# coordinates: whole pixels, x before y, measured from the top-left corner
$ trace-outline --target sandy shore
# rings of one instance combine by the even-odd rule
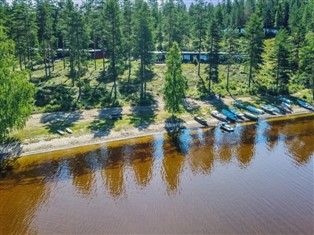
[[[94,134],[86,134],[77,136],[73,134],[56,138],[49,140],[43,140],[33,143],[22,143],[22,156],[24,156],[42,153],[55,151],[64,149],[68,149],[77,147],[104,143],[118,140],[135,138],[150,135],[166,133],[166,128],[164,123],[156,123],[158,124],[153,124],[148,127],[144,129],[130,128],[126,130],[116,131],[111,131],[110,133],[106,133],[102,136],[101,134],[96,137]],[[293,114],[285,115],[275,115],[265,114],[260,116],[260,120],[272,118],[288,117],[294,115],[308,114],[312,113],[314,116],[314,113],[299,107],[295,107]],[[202,125],[192,119],[182,124],[184,128],[199,128],[203,127]],[[207,122],[210,126],[215,126],[221,122],[212,117],[208,117]]]

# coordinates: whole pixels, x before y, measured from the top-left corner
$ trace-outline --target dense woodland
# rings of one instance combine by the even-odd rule
[[[197,60],[193,61],[197,69],[198,77],[197,85],[198,93],[196,98],[209,96],[217,92],[216,87],[227,92],[237,86],[230,87],[230,69],[243,67],[246,78],[246,91],[251,94],[267,94],[274,95],[294,93],[300,89],[311,89],[314,95],[314,0],[224,0],[215,5],[203,0],[195,0],[188,8],[182,0],[173,1],[141,0],[83,0],[80,5],[75,5],[72,0],[13,0],[10,4],[4,0],[0,0],[0,36],[2,45],[7,43],[11,49],[7,50],[2,46],[0,55],[15,55],[0,68],[2,84],[10,69],[10,74],[22,72],[25,78],[35,85],[35,103],[37,107],[46,107],[45,111],[69,110],[73,108],[96,107],[98,101],[115,106],[121,104],[119,100],[123,95],[135,100],[137,104],[149,104],[151,96],[147,90],[147,84],[155,75],[151,51],[157,50],[168,52],[176,41],[181,51],[209,52],[209,64],[201,65]],[[62,73],[57,71],[66,71],[66,86],[53,82],[48,86],[44,82],[55,79]],[[101,49],[106,55],[106,59],[96,60],[96,53],[90,54],[87,49]],[[219,59],[221,52],[227,54],[227,59],[222,65]],[[58,48],[66,58],[56,62]],[[303,96],[304,99],[313,100],[312,96]],[[227,75],[220,74],[223,66]],[[1,93],[2,99],[8,99]]]

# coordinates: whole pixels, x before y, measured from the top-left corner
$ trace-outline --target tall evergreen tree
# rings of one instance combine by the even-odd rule
[[[235,56],[238,50],[238,34],[239,36],[237,29],[230,28],[226,30],[224,36],[224,41],[225,47],[227,51],[228,55],[227,62],[227,81],[226,88],[228,92],[229,90],[229,84],[230,72],[230,68],[231,64],[235,62]]]
[[[55,39],[53,29],[53,8],[51,4],[50,0],[37,0],[37,5],[36,3],[37,11],[38,36],[40,47],[40,53],[42,57],[45,67],[45,73],[46,77],[51,76],[51,64],[53,61],[54,51]]]
[[[134,10],[133,3],[129,0],[124,0],[123,5],[123,20],[122,29],[124,41],[124,46],[125,60],[127,61],[128,73],[128,83],[130,83],[131,71],[132,66],[131,62],[132,52],[132,47],[134,46],[133,29],[133,23],[132,25],[133,15]]]
[[[263,24],[262,19],[259,17],[257,13],[254,13],[250,18],[245,28],[244,37],[245,35],[246,43],[246,49],[245,49],[248,57],[249,63],[249,73],[248,86],[250,89],[253,76],[253,69],[258,70],[260,65],[262,61],[262,59],[261,55],[263,51],[263,37],[264,39]]]
[[[141,102],[145,98],[146,90],[146,80],[145,73],[146,67],[150,64],[152,60],[150,51],[153,50],[153,39],[152,32],[151,17],[149,8],[147,3],[142,0],[136,0],[135,7],[136,5],[135,18],[135,25],[134,29],[135,33],[135,40],[136,40],[134,53],[135,57],[140,59],[140,94]]]
[[[38,48],[37,31],[36,20],[36,16],[35,11],[30,0],[14,0],[12,4],[12,20],[10,28],[11,35],[14,39],[16,44],[16,53],[19,59],[19,64],[22,71],[24,63],[24,68],[31,69],[33,68],[33,62],[34,58],[37,54],[35,48]]]
[[[207,13],[205,9],[206,5],[204,0],[195,0],[195,4],[191,5],[190,10],[190,16],[192,20],[193,30],[193,36],[194,34],[197,41],[196,43],[199,54],[199,58],[201,52],[204,48],[205,41],[206,37],[206,32],[208,23],[207,19],[208,17]],[[200,77],[200,62],[198,65],[198,74]]]
[[[308,32],[305,38],[305,43],[301,49],[300,54],[300,76],[304,78],[304,83],[307,87],[311,87],[312,91],[312,100],[314,100],[314,32]]]
[[[173,117],[175,113],[180,110],[180,105],[182,105],[185,94],[186,88],[186,82],[185,78],[182,74],[182,61],[180,49],[175,41],[168,55],[166,63],[167,69],[165,77],[163,94],[165,102],[165,108],[171,112]]]
[[[107,47],[107,51],[110,59],[110,62],[108,72],[108,76],[113,79],[114,103],[117,99],[117,79],[120,71],[120,67],[122,60],[122,54],[121,39],[122,35],[121,30],[121,15],[119,5],[117,0],[109,0],[105,2],[103,14],[103,22],[106,22],[103,29],[104,31],[103,35],[104,43]]]
[[[211,93],[211,82],[218,83],[219,79],[218,67],[219,63],[219,55],[221,36],[221,31],[215,16],[211,21],[209,26],[208,39],[209,65],[207,71],[208,69],[208,88],[209,96]]]
[[[281,92],[288,92],[288,85],[290,78],[290,73],[291,71],[289,59],[290,55],[290,47],[288,39],[288,34],[286,30],[282,29],[277,34],[275,39],[275,43],[273,53],[271,56],[272,63],[273,67],[273,72],[275,79],[276,94],[278,95],[280,91]]]

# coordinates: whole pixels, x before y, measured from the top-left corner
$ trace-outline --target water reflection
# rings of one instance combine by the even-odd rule
[[[73,156],[67,155],[60,157],[56,156],[52,153],[47,156],[39,156],[40,161],[26,161],[11,175],[4,179],[0,180],[0,194],[1,198],[0,217],[4,219],[0,234],[15,233],[11,226],[21,229],[17,232],[22,234],[37,233],[30,225],[31,222],[47,201],[51,197],[52,188],[56,195],[62,195],[61,188],[67,189],[65,198],[78,198],[92,200],[103,193],[107,196],[101,198],[98,204],[106,197],[120,203],[127,195],[132,198],[144,191],[148,194],[159,195],[173,195],[177,197],[189,194],[187,188],[203,193],[208,197],[206,187],[203,192],[202,185],[207,185],[209,181],[214,179],[214,169],[221,169],[221,165],[239,170],[253,168],[252,163],[258,161],[261,166],[267,166],[267,162],[261,162],[262,156],[269,155],[274,156],[283,153],[287,155],[280,155],[281,162],[272,168],[279,172],[281,167],[285,166],[292,161],[299,166],[305,166],[311,163],[311,159],[314,155],[314,121],[313,116],[308,118],[301,118],[291,121],[269,122],[265,121],[257,124],[237,126],[235,133],[224,133],[219,128],[202,130],[185,130],[167,135],[159,135],[118,143],[106,144],[86,153],[79,153]],[[228,171],[221,171],[225,172],[219,176],[216,187],[221,187],[222,183],[233,182],[231,177],[235,177],[235,182],[249,182],[252,178],[243,178],[237,180],[236,175],[228,175]],[[193,184],[188,184],[188,178],[195,183],[197,177],[207,177],[196,189]],[[262,171],[270,166],[254,169],[269,180]],[[291,169],[283,171],[290,172],[279,178],[288,180]],[[153,196],[149,195],[148,198],[139,196],[139,200],[149,201]],[[227,201],[224,193],[218,195]],[[230,183],[228,187],[233,187],[234,183]],[[182,205],[186,204],[186,200]]]

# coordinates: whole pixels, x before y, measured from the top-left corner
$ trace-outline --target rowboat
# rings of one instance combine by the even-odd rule
[[[280,97],[279,100],[288,104],[293,104],[293,102],[291,100],[284,97]]]
[[[258,120],[258,116],[257,116],[253,114],[248,112],[244,112],[245,117],[251,120],[256,121]]]
[[[73,132],[70,128],[66,128],[65,131],[70,134],[74,133]]]
[[[239,118],[243,118],[244,116],[244,114],[237,110],[229,107],[230,108],[228,108],[230,112],[234,114]]]
[[[247,106],[246,107],[247,110],[257,114],[264,114],[264,111],[253,106],[249,105]]]
[[[272,113],[272,115],[275,111],[274,108],[270,105],[264,104],[260,104],[260,107],[267,112]]]
[[[212,110],[214,111],[211,111],[211,115],[220,120],[221,120],[225,121],[226,120],[226,116],[220,113],[216,110]]]
[[[270,107],[275,111],[273,112],[279,113],[277,114],[282,114],[282,111],[277,107],[273,105],[267,105]]]
[[[284,102],[282,102],[281,105],[283,107],[290,110],[291,112],[292,110],[292,109],[291,105],[288,104]]]
[[[234,130],[234,128],[226,123],[224,122],[220,124],[220,128],[223,130],[230,132],[233,132]]]
[[[245,105],[239,102],[233,102],[232,104],[236,107],[240,109],[245,109]]]
[[[297,102],[300,106],[310,110],[314,111],[314,107],[306,102],[302,100],[298,99]]]
[[[222,109],[221,113],[222,111],[222,115],[223,114],[229,119],[234,122],[238,121],[237,120],[237,116],[229,111],[225,109]]]
[[[201,124],[205,126],[208,126],[207,121],[202,117],[198,116],[194,116],[194,120]]]

